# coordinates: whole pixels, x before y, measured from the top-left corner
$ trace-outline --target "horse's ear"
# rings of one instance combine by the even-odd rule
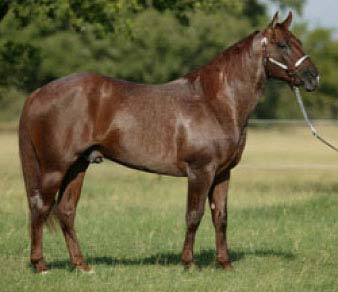
[[[289,13],[287,17],[282,24],[283,27],[287,29],[289,29],[290,26],[292,21],[292,13],[290,10]]]
[[[273,28],[271,29],[275,29],[275,28],[278,22],[279,12],[278,10],[273,17],[273,18],[270,24],[269,23],[269,27]]]

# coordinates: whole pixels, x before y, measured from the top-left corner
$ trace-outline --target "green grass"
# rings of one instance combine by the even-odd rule
[[[27,209],[17,152],[17,139],[15,134],[7,133],[0,134],[0,184],[1,192],[0,215],[0,291],[7,291],[320,291],[338,291],[338,155],[312,138],[307,129],[299,128],[250,129],[246,151],[240,166],[233,172],[230,191],[228,239],[234,270],[227,273],[217,267],[214,260],[214,234],[208,209],[205,215],[197,236],[195,248],[195,257],[201,269],[184,270],[179,259],[184,237],[184,217],[186,197],[186,179],[161,177],[130,170],[108,162],[89,168],[78,210],[76,224],[78,235],[84,255],[96,272],[94,275],[86,275],[72,269],[61,232],[51,233],[46,230],[44,244],[45,257],[51,268],[51,273],[42,276],[34,273],[29,264],[29,239],[27,225]],[[324,127],[324,133],[338,143],[338,130],[334,127]]]

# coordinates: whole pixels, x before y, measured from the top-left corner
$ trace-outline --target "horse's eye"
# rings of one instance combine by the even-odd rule
[[[281,49],[286,49],[287,48],[287,44],[283,42],[284,43],[277,43],[277,46]]]

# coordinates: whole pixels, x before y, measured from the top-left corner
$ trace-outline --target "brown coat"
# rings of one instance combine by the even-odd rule
[[[65,236],[72,263],[85,271],[89,270],[81,254],[74,229],[74,220],[77,202],[80,196],[84,175],[90,161],[100,161],[100,156],[133,168],[161,174],[188,177],[187,232],[182,257],[184,263],[191,265],[193,261],[193,245],[195,234],[203,214],[205,201],[208,196],[216,232],[217,259],[223,267],[231,266],[226,243],[226,201],[230,170],[239,162],[245,145],[247,120],[263,92],[264,86],[269,76],[280,78],[294,85],[312,86],[318,73],[309,58],[304,62],[301,69],[284,71],[268,61],[270,56],[291,64],[303,54],[299,41],[287,30],[291,16],[282,24],[278,24],[276,19],[262,32],[255,32],[226,50],[207,65],[177,80],[161,85],[138,84],[90,73],[76,74],[54,81],[37,90],[27,99],[21,116],[19,133],[20,151],[31,216],[31,229],[32,241],[31,260],[38,271],[46,271],[42,253],[42,224],[49,214],[58,190],[59,195],[55,209]],[[277,49],[280,41],[287,42],[291,52]],[[266,37],[270,43],[261,42]]]

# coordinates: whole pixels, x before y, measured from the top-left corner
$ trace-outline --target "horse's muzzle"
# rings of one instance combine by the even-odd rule
[[[315,67],[313,68],[309,68],[302,71],[299,75],[297,74],[299,79],[300,79],[302,84],[304,87],[306,91],[313,91],[318,88],[319,84],[320,76],[319,78],[319,73]]]
[[[316,90],[318,88],[319,84],[320,77],[318,74],[316,77],[309,79],[304,80],[304,88],[307,89],[305,90],[310,92]]]

